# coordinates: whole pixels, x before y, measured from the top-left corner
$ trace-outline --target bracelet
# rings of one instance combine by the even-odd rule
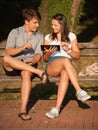
[[[72,50],[71,49],[67,51],[68,54],[71,53]]]

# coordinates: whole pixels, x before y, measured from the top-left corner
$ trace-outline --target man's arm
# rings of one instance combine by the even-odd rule
[[[6,54],[9,55],[14,55],[22,51],[24,49],[21,47],[15,48],[11,47],[6,49]]]
[[[37,63],[41,60],[42,57],[41,54],[36,54],[31,61],[25,63],[32,65],[36,64]]]
[[[24,45],[16,48],[12,47],[7,48],[6,50],[6,54],[10,55],[14,55],[26,49],[27,48],[31,48],[32,47],[31,43],[25,43]]]

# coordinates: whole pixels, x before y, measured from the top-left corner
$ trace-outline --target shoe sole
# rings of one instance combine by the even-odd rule
[[[88,96],[82,99],[81,98],[79,99],[78,97],[78,100],[85,101],[91,98],[91,96]]]
[[[48,113],[44,114],[49,118],[53,119],[54,118],[55,118],[59,116],[51,117]]]

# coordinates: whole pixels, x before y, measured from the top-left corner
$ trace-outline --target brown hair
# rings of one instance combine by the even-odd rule
[[[62,14],[60,14],[60,13],[55,15],[51,18],[57,20],[61,26],[61,41],[69,41],[68,34],[69,34],[69,30],[68,30],[66,17]],[[53,41],[55,38],[57,38],[56,32],[55,34],[52,29],[52,32],[51,37]]]
[[[41,16],[39,12],[37,10],[31,9],[23,9],[22,13],[24,22],[25,20],[29,21],[34,17],[35,17],[40,20],[41,20]]]

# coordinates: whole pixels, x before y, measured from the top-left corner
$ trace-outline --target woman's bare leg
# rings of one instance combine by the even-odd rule
[[[66,59],[62,60],[62,64],[64,65],[64,69],[65,68],[70,80],[74,87],[77,92],[81,89],[78,82],[78,76],[76,71],[69,59],[64,58]]]
[[[82,101],[84,101],[90,98],[90,97],[83,89],[82,91],[78,83],[78,81],[77,74],[74,68],[69,59],[64,58],[60,58],[58,59],[57,59],[51,62],[48,66],[47,71],[48,75],[53,76],[61,76],[60,79],[58,90],[57,97],[57,102],[56,107],[52,108],[49,112],[46,113],[46,116],[49,118],[54,118],[59,116],[59,113],[61,105],[67,90],[68,86],[68,79],[69,81],[69,78],[77,92],[77,98]]]
[[[78,79],[76,71],[73,66],[69,59],[67,58],[61,58],[57,59],[51,62],[48,66],[47,73],[49,73],[49,75],[54,76],[58,76],[59,75],[61,70],[64,68],[65,68],[65,72],[66,71],[68,76],[74,87],[76,91],[79,91],[81,89],[78,82]]]
[[[59,109],[60,109],[63,101],[68,88],[69,80],[68,76],[65,70],[62,70],[60,76],[60,81],[58,87],[57,97],[57,101],[56,108]]]
[[[57,98],[57,102],[55,107],[53,108],[48,112],[47,111],[45,115],[50,118],[54,118],[60,115],[59,114],[59,113],[63,100],[67,90],[69,81],[69,78],[64,67],[62,66],[58,66],[54,61],[54,64],[49,63],[51,64],[49,64],[47,69],[47,73],[52,76],[60,76],[60,81],[58,87]]]

